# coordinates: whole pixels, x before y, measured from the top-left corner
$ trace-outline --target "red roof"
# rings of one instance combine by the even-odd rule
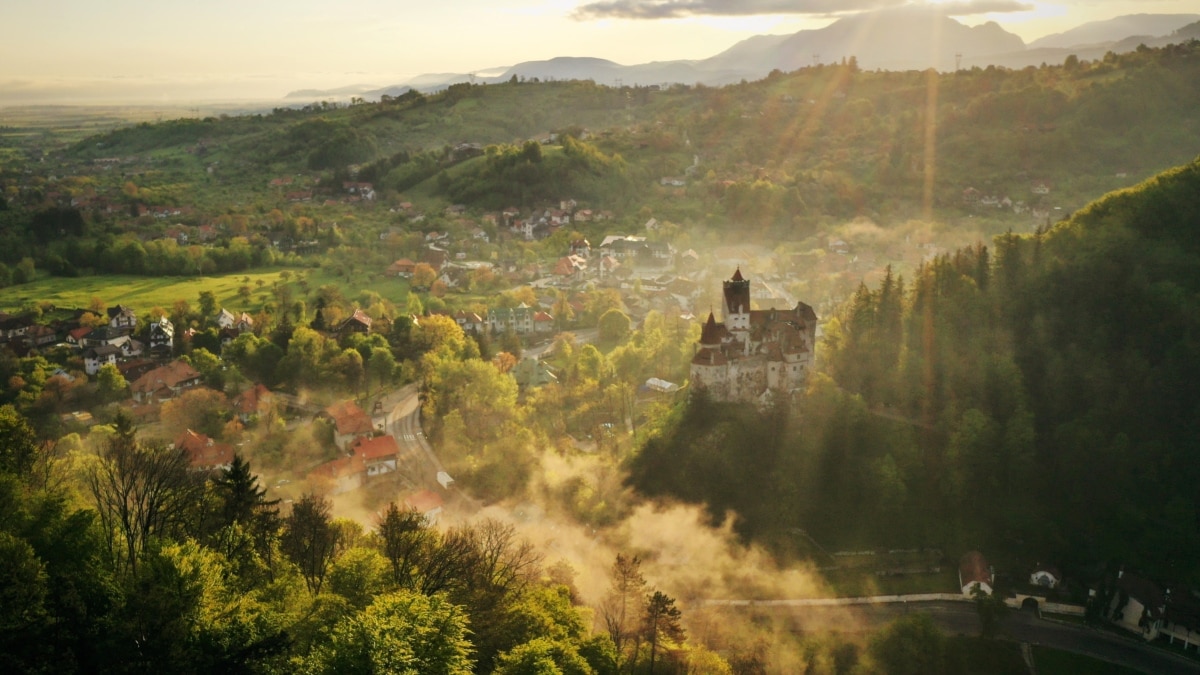
[[[324,412],[328,417],[334,421],[338,434],[344,435],[353,434],[370,434],[373,430],[373,424],[369,416],[354,402],[349,400],[337,403],[326,408]]]
[[[189,381],[199,381],[200,373],[187,363],[178,360],[148,372],[134,382],[131,386],[134,393],[149,393],[155,391],[164,386],[173,389]]]
[[[193,468],[204,469],[226,466],[232,463],[234,454],[233,446],[223,443],[216,443],[208,436],[188,429],[176,442],[176,447],[186,452]]]
[[[554,320],[552,316],[547,313],[543,311],[539,311],[534,314],[533,320],[536,322],[553,322]]]
[[[382,435],[376,437],[360,439],[353,447],[353,453],[366,461],[384,459],[397,457],[399,451],[399,447],[394,437],[390,435]]]
[[[405,504],[422,514],[428,513],[442,507],[444,503],[441,497],[437,494],[429,490],[421,490],[405,498]]]
[[[94,330],[92,327],[80,327],[69,332],[69,335],[77,341],[81,340],[84,337],[90,333]]]
[[[366,468],[362,457],[355,455],[333,459],[314,468],[308,474],[309,478],[320,476],[336,479],[343,477],[365,472]]]
[[[269,403],[273,397],[272,392],[264,385],[260,383],[255,385],[254,387],[243,392],[234,400],[234,406],[237,412],[247,415],[257,413],[261,403]]]
[[[963,555],[960,561],[959,570],[961,581],[964,586],[973,582],[977,582],[985,584],[991,584],[991,577],[989,565],[981,553],[977,551],[970,551]]]

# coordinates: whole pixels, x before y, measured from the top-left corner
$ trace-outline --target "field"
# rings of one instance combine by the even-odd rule
[[[269,288],[271,283],[279,280],[280,270],[265,272],[238,273],[219,276],[162,278],[126,275],[77,277],[78,278],[44,277],[32,283],[10,287],[0,291],[0,309],[11,311],[19,308],[27,302],[48,301],[61,308],[87,307],[93,297],[97,297],[109,305],[120,303],[129,305],[142,312],[154,307],[169,309],[176,300],[184,299],[194,304],[201,291],[213,291],[219,305],[234,311],[258,311],[261,307],[263,298],[257,282],[262,281],[262,288]],[[239,296],[238,289],[247,284],[254,292],[248,301]]]
[[[14,312],[27,303],[47,301],[60,308],[86,308],[94,297],[109,305],[123,303],[142,313],[156,306],[169,311],[174,302],[183,299],[195,305],[202,290],[215,293],[218,305],[233,311],[258,312],[271,298],[272,284],[282,283],[283,268],[264,271],[244,272],[213,276],[160,278],[128,275],[94,276],[73,278],[43,277],[34,282],[0,290],[0,310]],[[310,293],[327,284],[337,285],[346,299],[357,300],[364,291],[373,291],[402,307],[407,297],[407,283],[375,274],[356,274],[349,277],[336,276],[325,270],[289,270],[293,298],[304,297],[295,278],[307,272],[307,282]],[[238,292],[245,285],[251,292],[248,298]]]
[[[1090,675],[1136,675],[1138,671],[1081,655],[1033,645],[1033,652],[1039,675],[1073,675],[1083,673]]]

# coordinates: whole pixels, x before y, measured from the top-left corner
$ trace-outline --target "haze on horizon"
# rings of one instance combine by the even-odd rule
[[[374,0],[356,0],[335,4],[310,0],[243,2],[216,0],[200,4],[175,0],[112,0],[102,3],[79,0],[9,0],[0,48],[0,106],[40,103],[179,103],[222,100],[274,101],[299,88],[329,89],[357,84],[388,86],[424,73],[479,72],[557,56],[590,56],[626,64],[710,57],[752,35],[785,34],[821,27],[845,15],[879,8],[924,4],[937,6],[969,26],[993,20],[1027,42],[1086,23],[1134,13],[1176,13],[1200,11],[1197,0],[577,0],[454,0],[442,3],[400,4]]]

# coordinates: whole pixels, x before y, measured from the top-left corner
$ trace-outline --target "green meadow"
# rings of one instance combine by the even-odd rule
[[[407,298],[408,284],[401,280],[365,273],[337,276],[325,270],[272,269],[264,271],[244,272],[210,276],[161,278],[129,275],[92,276],[69,278],[44,276],[33,282],[0,290],[0,310],[14,311],[31,302],[49,302],[59,308],[86,308],[94,298],[99,298],[107,305],[122,303],[133,307],[140,313],[157,306],[167,310],[179,299],[186,300],[194,305],[203,291],[213,291],[219,305],[232,311],[258,312],[266,302],[272,302],[272,285],[279,283],[288,283],[295,299],[308,298],[324,285],[336,285],[347,299],[358,300],[364,291],[372,291],[402,307]],[[300,287],[299,278],[307,279],[307,294]],[[250,288],[248,297],[241,292],[242,287]]]

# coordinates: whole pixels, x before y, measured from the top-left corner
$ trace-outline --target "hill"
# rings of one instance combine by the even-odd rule
[[[1200,434],[1193,415],[1200,406],[1200,347],[1192,337],[1199,330],[1200,250],[1195,236],[1200,208],[1199,160],[1105,197],[1045,232],[997,237],[992,248],[980,246],[937,257],[906,281],[890,275],[875,289],[861,288],[826,326],[822,370],[794,414],[779,406],[764,415],[697,397],[633,461],[633,483],[643,490],[707,503],[716,518],[734,509],[743,533],[789,548],[788,532],[798,528],[828,546],[935,546],[954,551],[987,546],[1016,558],[1060,561],[1077,572],[1103,561],[1116,561],[1174,585],[1200,582],[1200,540],[1196,539]]]
[[[1046,36],[1033,41],[1028,45],[1030,49],[1053,48],[1067,48],[1116,42],[1135,36],[1144,36],[1157,37],[1169,35],[1181,28],[1200,19],[1200,14],[1137,14],[1121,16],[1105,21],[1090,22],[1067,31]]]

